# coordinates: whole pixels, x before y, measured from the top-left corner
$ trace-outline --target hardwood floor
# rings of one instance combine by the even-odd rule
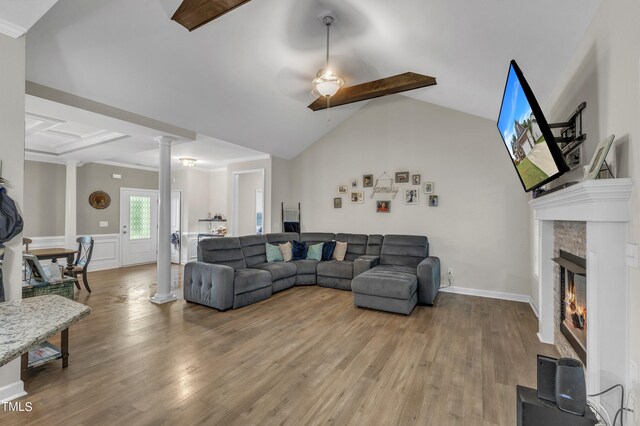
[[[78,292],[77,300],[92,307],[93,313],[70,329],[70,367],[62,371],[59,361],[30,374],[25,384],[28,395],[19,400],[34,404],[31,413],[0,413],[1,425],[51,424],[80,425],[194,424],[221,425],[321,424],[386,425],[515,425],[515,384],[535,386],[536,353],[557,356],[554,346],[540,344],[536,336],[537,322],[528,304],[442,293],[433,308],[417,306],[410,317],[356,308],[350,292],[317,287],[295,287],[258,304],[225,312],[180,301],[160,306],[147,302],[155,280],[155,266],[142,266],[90,273],[92,293]],[[181,268],[173,267],[173,280],[180,281]]]

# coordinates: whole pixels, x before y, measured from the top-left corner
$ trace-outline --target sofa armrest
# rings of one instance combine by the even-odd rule
[[[233,307],[234,291],[234,269],[228,266],[199,262],[189,262],[185,266],[183,282],[184,294],[185,300],[196,303],[208,306],[224,311]]]
[[[440,287],[440,259],[437,257],[428,257],[421,261],[417,268],[418,284],[418,303],[422,305],[432,305]]]
[[[379,263],[379,257],[370,255],[364,255],[355,259],[354,264],[354,277],[355,277],[368,270],[378,265]]]

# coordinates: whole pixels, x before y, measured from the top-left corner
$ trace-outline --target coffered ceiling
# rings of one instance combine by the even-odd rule
[[[191,33],[170,19],[181,0],[61,0],[27,33],[27,79],[51,87],[187,129],[206,136],[291,159],[363,106],[363,102],[320,112],[309,111],[311,81],[324,61],[325,33],[319,17],[330,11],[338,18],[332,30],[331,61],[349,85],[411,70],[436,77],[439,85],[409,93],[411,97],[491,119],[497,116],[509,60],[516,58],[544,108],[544,104],[599,5],[600,0],[406,0],[391,2],[387,0],[254,0]]]

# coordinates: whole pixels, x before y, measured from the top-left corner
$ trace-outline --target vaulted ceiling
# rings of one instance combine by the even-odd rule
[[[60,0],[27,34],[27,79],[48,86],[192,130],[201,134],[291,159],[363,106],[364,102],[315,113],[305,107],[311,102],[310,83],[323,62],[325,44],[324,29],[319,17],[332,11],[338,20],[332,29],[331,60],[350,85],[411,70],[436,77],[439,85],[406,93],[411,97],[492,119],[497,116],[509,59],[516,58],[543,106],[601,0],[485,0],[481,1],[453,0],[254,0],[191,33],[170,19],[181,0]]]

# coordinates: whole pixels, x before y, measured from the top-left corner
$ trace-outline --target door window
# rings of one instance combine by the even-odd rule
[[[143,239],[147,239],[151,237],[151,198],[146,196],[130,196],[130,240]]]

